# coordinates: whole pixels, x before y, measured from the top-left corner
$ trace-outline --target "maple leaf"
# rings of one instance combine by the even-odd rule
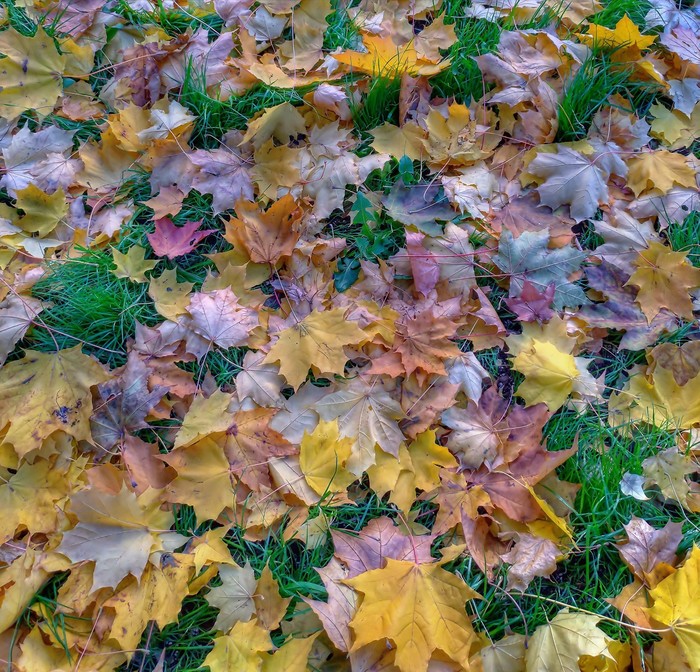
[[[700,548],[694,545],[689,556],[681,568],[660,582],[649,593],[654,603],[648,610],[649,616],[660,623],[671,628],[673,633],[677,637],[681,647],[693,670],[700,668]]]
[[[533,232],[525,231],[516,238],[510,231],[504,231],[499,241],[498,254],[493,257],[494,264],[510,276],[509,297],[522,297],[526,281],[540,292],[546,294],[550,285],[554,284],[554,293],[553,302],[556,309],[560,310],[567,306],[580,306],[588,302],[582,289],[569,281],[570,276],[579,269],[586,257],[585,253],[568,246],[556,249],[548,248],[550,237],[547,230]]]
[[[697,188],[695,173],[683,155],[665,150],[659,150],[654,152],[647,152],[636,155],[628,161],[629,172],[627,184],[638,198],[643,192],[653,190],[654,195],[667,194],[676,185],[693,189]]]
[[[527,171],[533,175],[546,180],[537,189],[542,202],[554,209],[564,204],[569,204],[571,217],[577,222],[592,218],[599,205],[608,203],[609,193],[607,183],[611,173],[624,176],[628,173],[625,164],[611,152],[590,158],[567,147],[558,146],[556,154],[541,152],[528,164]]]
[[[177,283],[177,273],[175,269],[166,269],[156,278],[150,278],[148,292],[154,303],[155,307],[159,314],[170,320],[176,321],[179,317],[187,315],[193,283]]]
[[[42,27],[38,27],[34,37],[24,36],[12,28],[0,34],[0,52],[6,56],[0,62],[0,116],[6,119],[14,119],[24,111],[31,108],[43,117],[51,113],[62,91],[62,79],[67,57],[58,53],[52,38],[48,36]]]
[[[235,380],[236,390],[239,401],[243,402],[248,397],[261,406],[270,407],[280,407],[284,405],[284,398],[280,392],[285,384],[284,378],[279,375],[279,367],[271,364],[263,364],[262,361],[265,357],[265,353],[249,351],[244,357],[241,369]],[[296,394],[295,398],[299,397],[299,393]]]
[[[233,508],[235,501],[235,480],[228,460],[221,445],[214,439],[207,437],[187,446],[173,449],[169,454],[158,457],[175,470],[177,476],[166,485],[166,498],[169,502],[187,504],[193,507],[198,520],[215,520],[225,508]]]
[[[619,345],[620,349],[639,350],[655,342],[661,333],[674,330],[678,320],[668,311],[663,309],[649,322],[636,302],[637,290],[628,284],[629,276],[626,272],[604,261],[600,266],[590,266],[585,270],[589,286],[604,296],[605,302],[583,306],[579,314],[591,326],[625,331]]]
[[[5,166],[5,172],[0,179],[0,185],[6,188],[11,196],[15,197],[17,192],[33,184],[41,188],[42,185],[36,184],[38,174],[44,171],[47,165],[49,157],[61,156],[72,148],[73,133],[53,126],[49,126],[34,133],[31,132],[28,126],[24,126],[13,136],[8,144],[2,148],[2,155]]]
[[[268,464],[272,458],[289,456],[297,452],[294,446],[285,440],[282,435],[270,428],[269,423],[276,410],[263,408],[246,411],[240,411],[234,414],[233,422],[224,436],[224,449],[232,472],[237,475],[242,482],[254,490],[264,487],[271,487]]]
[[[178,534],[168,531],[173,521],[172,513],[160,510],[158,499],[150,502],[143,497],[139,498],[124,486],[117,494],[108,494],[93,488],[74,494],[71,499],[71,507],[79,522],[74,528],[65,532],[57,551],[67,557],[74,563],[89,561],[94,562],[92,592],[106,586],[115,588],[121,580],[130,574],[136,578],[140,578],[152,553],[159,550],[171,551],[186,540]]]
[[[50,234],[65,217],[68,212],[68,207],[63,189],[58,189],[51,196],[33,184],[31,184],[24,189],[17,191],[17,207],[24,211],[24,215],[17,220],[17,225],[22,231],[35,234],[42,238]]]
[[[663,343],[654,347],[648,355],[648,360],[651,368],[657,366],[672,372],[675,381],[679,386],[683,386],[700,374],[700,341],[690,341],[678,346],[671,343]]]
[[[56,431],[61,431],[79,441],[91,441],[89,419],[93,409],[90,388],[106,381],[109,377],[97,362],[82,353],[80,345],[53,354],[27,351],[23,358],[6,364],[0,371],[0,427],[7,430],[2,442],[12,446],[20,457],[40,448],[46,438]]]
[[[522,335],[507,337],[506,342],[514,356],[513,367],[525,375],[525,381],[518,387],[518,394],[530,404],[545,402],[552,412],[562,406],[574,389],[575,382],[581,374],[580,365],[571,353],[575,345],[575,339],[568,337],[565,325],[557,320],[551,320],[544,329],[525,323]]]
[[[350,576],[348,569],[334,557],[325,567],[316,569],[328,594],[327,601],[304,599],[321,621],[328,637],[339,650],[347,653],[352,645],[352,637],[349,625],[356,611],[357,596],[355,592],[342,582]]]
[[[390,192],[382,198],[382,203],[391,217],[401,223],[414,226],[419,230],[429,235],[437,235],[443,232],[437,221],[449,222],[457,215],[445,198],[440,199],[439,186],[434,184],[412,184],[406,187],[400,179],[392,188]]]
[[[238,201],[235,207],[237,218],[230,219],[226,226],[225,239],[237,249],[245,250],[252,261],[256,263],[263,263],[275,265],[278,261],[291,255],[300,236],[299,225],[303,212],[289,193],[271,205],[268,210],[262,212],[254,202]]]
[[[155,220],[155,231],[146,235],[156,255],[165,256],[170,260],[189,253],[208,235],[215,232],[215,230],[198,230],[202,223],[201,221],[187,221],[183,226],[178,227],[168,217]]]
[[[693,307],[688,291],[700,287],[700,269],[696,269],[687,262],[687,252],[675,252],[661,243],[652,242],[647,250],[642,251],[634,263],[637,269],[627,283],[638,287],[637,301],[650,323],[662,309],[666,308],[680,317],[692,319]]]
[[[175,438],[174,448],[186,447],[214,433],[227,431],[232,424],[232,417],[228,410],[233,400],[233,396],[218,389],[208,397],[200,396],[195,396]]]
[[[624,526],[628,538],[626,542],[615,545],[629,568],[637,577],[646,582],[648,577],[659,563],[665,563],[673,566],[675,562],[677,549],[682,539],[682,524],[669,521],[664,528],[657,530],[650,525],[644,520],[633,516],[629,523]]]
[[[508,590],[513,590],[525,592],[529,583],[533,580],[535,576],[549,577],[557,569],[557,560],[561,554],[557,545],[548,539],[528,534],[519,534],[516,542],[510,551],[502,556],[502,560],[512,565],[508,570]]]
[[[672,447],[646,459],[642,464],[644,475],[646,479],[645,483],[658,486],[662,495],[670,500],[677,502],[687,509],[692,511],[694,508],[690,499],[691,489],[687,476],[696,472],[696,466],[690,456],[679,451],[677,447]]]
[[[352,456],[348,460],[347,469],[358,476],[375,461],[375,445],[391,455],[398,456],[399,445],[404,440],[404,436],[397,422],[405,415],[400,405],[383,387],[378,381],[367,381],[359,377],[335,392],[324,396],[317,401],[315,408],[322,419],[327,421],[336,419],[342,436],[352,438],[354,443]]]
[[[229,287],[206,292],[200,292],[192,295],[187,311],[192,318],[187,324],[193,331],[213,344],[225,349],[245,345],[248,341],[250,333],[259,323],[259,317],[257,311],[240,305],[237,297]]]
[[[300,466],[307,482],[317,494],[322,496],[328,492],[343,492],[357,477],[345,469],[345,464],[350,456],[353,440],[348,438],[340,439],[337,420],[328,422],[321,421],[311,434],[305,434],[301,442],[300,453]]]
[[[59,503],[69,494],[74,485],[71,481],[71,474],[49,460],[36,460],[32,465],[24,461],[13,475],[12,473],[7,481],[0,486],[0,509],[3,513],[0,529],[0,543],[4,543],[14,538],[18,526],[23,525],[30,534],[55,532],[58,519]]]
[[[213,195],[213,210],[215,215],[233,207],[236,202],[241,199],[251,200],[253,196],[253,185],[246,169],[245,162],[231,149],[225,147],[208,151],[204,150],[197,150],[187,155],[188,160],[199,169],[192,181],[191,186],[201,193]]]
[[[219,568],[219,576],[222,582],[221,586],[213,587],[206,597],[208,603],[219,611],[214,627],[218,630],[228,632],[236,623],[249,621],[255,612],[255,604],[253,598],[257,584],[253,570],[249,563],[243,567],[224,565]]]
[[[97,619],[97,627],[104,627],[105,621],[110,621],[106,629],[110,637],[118,643],[124,651],[131,650],[138,646],[141,636],[150,621],[154,621],[160,629],[177,621],[183,600],[188,594],[188,584],[192,575],[192,556],[181,554],[171,554],[167,564],[162,567],[148,564],[140,580],[130,578],[127,585],[106,600],[102,617]],[[114,610],[114,619],[109,618],[106,614],[110,614]]]
[[[97,389],[101,402],[91,419],[91,429],[94,442],[105,451],[109,451],[129,434],[149,426],[144,420],[148,413],[161,399],[167,391],[166,387],[156,385],[150,391],[148,387],[148,369],[133,351],[129,355],[127,364],[119,376],[99,385]]]
[[[436,308],[433,306],[412,316],[407,316],[396,325],[396,332],[392,350],[373,360],[371,373],[408,376],[417,371],[422,375],[429,374],[446,375],[445,361],[460,356],[459,348],[449,339],[456,338],[457,326],[450,318],[436,315]]]
[[[363,43],[367,51],[363,52],[348,50],[334,55],[335,60],[348,66],[351,70],[375,76],[379,75],[389,78],[397,77],[403,73],[414,75],[433,75],[438,73],[449,66],[449,58],[435,64],[420,58],[412,41],[400,47],[389,37],[370,35],[363,35]]]
[[[126,278],[134,282],[147,282],[148,280],[145,273],[155,268],[159,261],[157,260],[149,261],[145,260],[146,249],[134,244],[126,253],[122,253],[115,248],[112,248],[113,261],[116,269],[112,271],[117,278]]]
[[[595,656],[608,654],[608,646],[611,640],[596,626],[600,619],[595,615],[571,612],[567,609],[563,609],[548,624],[537,627],[529,642],[525,657],[526,667],[535,669],[539,666],[544,666],[552,672],[579,672],[579,658],[584,655]]]
[[[269,630],[274,630],[279,626],[285,615],[288,607],[291,601],[289,597],[285,598],[281,597],[279,590],[279,584],[275,579],[270,568],[268,563],[262,570],[253,598],[255,602],[255,611],[258,622],[264,627]]]
[[[430,492],[440,485],[440,469],[457,467],[457,462],[447,448],[436,443],[436,433],[432,430],[427,430],[421,434],[407,447],[401,446],[398,461],[384,453],[378,453],[377,463],[367,470],[372,487],[381,498],[388,492],[392,492],[389,501],[395,504],[408,515],[411,506],[416,498],[416,489]]]
[[[390,638],[396,647],[395,665],[403,672],[427,669],[432,654],[437,648],[455,662],[466,667],[471,646],[475,635],[464,609],[466,601],[480,597],[457,577],[435,564],[417,564],[413,562],[388,559],[385,568],[368,571],[352,579],[347,579],[345,583],[364,595],[358,610],[350,625],[356,635],[352,650],[357,650],[362,646],[384,638]]]
[[[29,328],[43,309],[42,303],[35,298],[12,294],[0,303],[0,366],[3,364],[19,340],[23,338]]]
[[[435,535],[415,536],[408,536],[387,517],[383,516],[370,521],[357,536],[335,530],[331,531],[336,555],[348,569],[350,578],[371,570],[385,567],[388,559],[412,561],[419,563],[428,563],[432,561],[430,550]]]
[[[550,308],[555,293],[556,285],[550,282],[544,292],[540,292],[535,285],[528,280],[524,280],[521,293],[519,297],[505,299],[506,304],[519,320],[526,322],[532,321],[545,322],[553,317],[554,311]]]
[[[633,22],[626,13],[617,23],[614,28],[611,29],[601,25],[591,24],[588,28],[588,33],[579,37],[588,37],[587,41],[591,41],[595,44],[609,47],[626,49],[630,47],[635,47],[639,50],[644,50],[651,46],[657,38],[653,35],[649,36],[642,35],[634,22]],[[617,57],[619,52],[614,52]]]
[[[268,631],[264,629],[254,619],[246,622],[237,622],[229,634],[214,639],[214,647],[207,655],[202,664],[209,667],[211,672],[226,672],[231,669],[240,672],[260,672],[262,663],[259,653],[267,651],[274,647]]]
[[[322,312],[314,311],[296,324],[282,331],[263,362],[265,364],[280,362],[280,373],[296,391],[305,378],[311,368],[317,376],[342,374],[348,358],[345,354],[343,345],[356,345],[366,339],[364,331],[354,322],[346,321],[344,317],[345,309],[337,308]]]

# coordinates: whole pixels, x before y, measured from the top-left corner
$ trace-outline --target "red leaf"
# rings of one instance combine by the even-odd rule
[[[207,230],[197,231],[202,221],[189,221],[179,228],[168,218],[155,219],[155,232],[146,235],[156,255],[173,259],[191,252],[200,241],[215,230]]]

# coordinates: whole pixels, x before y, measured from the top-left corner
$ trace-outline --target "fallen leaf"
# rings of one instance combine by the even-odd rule
[[[453,661],[466,667],[470,648],[475,636],[465,610],[465,602],[480,597],[457,577],[435,564],[417,564],[413,562],[388,559],[385,568],[371,570],[344,582],[364,596],[358,610],[350,625],[355,634],[354,651],[364,645],[385,638],[391,639],[396,647],[395,665],[403,672],[418,669],[426,669],[434,650],[439,649]]]
[[[313,369],[316,375],[342,375],[347,358],[343,346],[357,344],[366,338],[365,334],[356,323],[345,321],[343,309],[339,308],[323,312],[314,311],[296,324],[282,331],[263,362],[265,364],[280,362],[280,373],[296,391],[307,376],[309,369]]]
[[[199,230],[202,222],[190,221],[179,227],[166,217],[155,220],[155,232],[147,234],[148,240],[157,256],[164,256],[171,260],[191,252],[207,236],[215,232],[213,229]]]

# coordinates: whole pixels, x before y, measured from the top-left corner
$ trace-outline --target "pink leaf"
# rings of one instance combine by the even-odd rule
[[[179,228],[168,217],[155,220],[155,232],[146,235],[156,255],[165,256],[171,260],[190,252],[208,235],[216,230],[197,230],[202,221],[189,221]]]

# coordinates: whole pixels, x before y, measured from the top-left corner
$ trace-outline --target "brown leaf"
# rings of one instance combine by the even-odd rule
[[[237,202],[235,206],[237,217],[229,220],[226,225],[225,239],[237,249],[245,250],[251,260],[256,263],[277,264],[280,260],[290,256],[300,236],[300,222],[304,212],[291,195],[287,195],[275,202],[265,211],[261,211],[256,203],[242,200]]]
[[[648,582],[648,577],[659,563],[675,564],[677,548],[682,539],[682,524],[669,521],[662,529],[655,529],[644,520],[633,516],[631,521],[624,526],[628,537],[627,541],[616,545],[623,559],[633,573],[644,582]]]
[[[388,517],[380,517],[367,524],[356,537],[341,531],[331,531],[335,550],[335,556],[348,566],[350,577],[354,577],[364,572],[385,567],[387,558],[423,563],[432,561],[430,549],[434,536],[405,536]]]
[[[512,565],[508,571],[508,590],[524,592],[531,581],[537,576],[548,577],[557,569],[557,559],[561,554],[557,545],[548,539],[528,534],[519,534],[515,544],[508,553],[502,555],[502,560]]]

